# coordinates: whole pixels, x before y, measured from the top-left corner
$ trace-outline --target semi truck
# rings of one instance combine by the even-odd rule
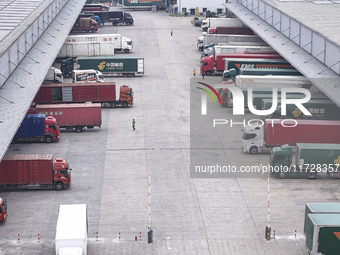
[[[327,120],[340,120],[340,110],[339,106],[329,99],[328,100],[318,99],[312,99],[302,105],[311,113],[311,116],[305,115],[300,110],[296,105],[292,104],[286,104],[286,115],[284,116],[281,115],[281,106],[279,105],[273,113],[267,117],[272,118],[283,118],[300,119],[304,119]]]
[[[81,42],[85,43],[85,42],[89,43],[93,42],[104,43],[112,43],[114,46],[114,51],[115,53],[121,51],[125,52],[126,53],[132,52],[133,48],[133,43],[131,39],[123,36],[120,34],[100,34],[102,35],[96,34],[98,35],[78,35],[68,36],[65,41],[65,43],[72,43]],[[107,54],[110,55],[112,54]]]
[[[254,33],[250,28],[246,27],[215,27],[217,28],[210,27],[208,30],[208,34],[229,34],[246,35],[254,35]]]
[[[202,21],[201,26],[202,30],[206,31],[209,29],[207,28],[226,27],[243,27],[245,26],[242,21],[236,18],[206,18],[206,19]]]
[[[7,208],[7,200],[0,197],[0,222],[4,222],[6,221],[8,217]]]
[[[208,57],[203,57],[201,61],[201,68],[200,72],[205,75],[209,76],[210,75],[222,75],[225,69],[225,59],[233,59],[237,58],[248,59],[282,59],[282,57],[278,54],[265,54],[245,53],[237,53],[233,54],[222,54],[212,55]]]
[[[100,128],[102,123],[101,114],[101,104],[97,103],[87,103],[81,104],[54,104],[36,105],[35,109],[36,113],[52,116],[56,119],[60,128],[64,128],[69,131],[74,130],[78,133],[82,132],[84,129],[86,127],[90,129],[94,128],[96,126]]]
[[[116,25],[120,24],[127,25],[133,25],[134,21],[130,13],[125,12],[121,11],[104,11],[106,12],[100,11],[86,11],[83,13],[88,14],[92,14],[96,16],[99,16],[101,21],[103,25],[107,22],[113,23],[112,24],[112,25]]]
[[[53,154],[6,154],[0,164],[0,189],[6,190],[25,189],[50,189],[61,190],[71,186],[71,170],[68,163],[65,159],[59,158],[53,159]]]
[[[87,255],[87,245],[88,225],[87,204],[70,204],[68,205],[60,205],[59,210],[58,219],[56,228],[55,247],[56,251],[56,255],[72,254],[83,255]]]
[[[44,114],[27,114],[22,122],[15,135],[12,142],[28,142],[37,141],[49,143],[55,141],[53,142],[59,141],[60,137],[60,133],[58,125],[55,118],[48,116]],[[57,83],[60,84],[62,83]]]
[[[239,70],[240,75],[254,75],[263,76],[267,75],[274,76],[302,76],[302,75],[298,70],[291,68],[293,69],[282,69],[278,68],[273,69],[263,68],[240,68],[240,72]]]
[[[263,126],[246,126],[242,131],[242,148],[243,152],[253,154],[270,152],[273,147],[287,144],[293,147],[297,143],[340,143],[340,121],[303,120],[277,119],[265,119],[263,122]]]
[[[340,230],[340,214],[308,214],[309,222],[310,222],[307,227],[306,240],[306,247],[310,255],[322,255],[320,254],[329,255],[337,255],[340,248],[339,236]]]
[[[197,46],[199,50],[203,50],[204,45],[218,44],[223,43],[231,43],[240,42],[245,43],[254,42],[258,42],[262,44],[265,44],[263,40],[259,37],[255,35],[244,35],[220,34],[206,34],[202,37],[199,37],[197,44]]]
[[[211,47],[204,49],[202,55],[201,53],[201,58],[205,58],[204,57],[213,55],[215,60],[216,59],[216,55],[226,54],[245,53],[269,54],[277,54],[276,51],[269,46],[248,45],[239,45],[229,44],[225,44],[223,45],[216,45],[213,47]]]
[[[54,67],[50,67],[50,68],[47,73],[44,79],[44,82],[57,82],[62,83],[63,81],[63,77],[62,73],[60,69]]]
[[[274,68],[287,69],[293,69],[294,67],[290,65],[290,63],[283,59],[262,59],[256,58],[258,59],[250,58],[226,58],[224,61],[224,68],[223,77],[227,79],[230,75],[229,70],[234,69],[235,69],[237,75],[239,74],[240,70],[240,68],[271,68],[276,69]],[[235,73],[235,72],[233,72],[233,77]]]
[[[93,19],[89,17],[78,17],[76,21],[71,30],[71,32],[94,32],[98,31],[98,26],[97,22]]]
[[[65,42],[62,46],[57,56],[58,59],[73,58],[85,56],[91,56],[89,57],[98,56],[109,56],[114,55],[115,51],[115,47],[114,43],[88,42]]]
[[[107,57],[78,57],[76,61],[77,69],[93,69],[101,71],[104,75],[108,75],[115,76],[121,75],[125,77],[133,77],[136,75],[144,75],[144,57],[126,56],[109,56]]]
[[[330,143],[296,143],[296,147],[294,149],[294,153],[292,147],[286,144],[285,144],[280,147],[273,147],[270,157],[270,165],[272,169],[278,171],[271,171],[272,175],[282,178],[289,177],[301,177],[316,178],[318,174],[325,173],[330,177],[339,177],[340,169],[339,170],[340,148],[340,144]],[[320,132],[328,132],[324,130]]]
[[[33,101],[37,104],[45,104],[68,103],[83,103],[88,102],[97,103],[101,103],[103,107],[121,107],[125,108],[129,106],[133,105],[133,92],[131,87],[125,85],[121,86],[118,93],[116,93],[116,88],[118,91],[118,88],[114,82],[104,82],[102,83],[74,83],[52,84],[43,84],[37,94]],[[117,94],[120,96],[116,99]]]
[[[88,69],[90,70],[73,70],[72,73],[72,82],[75,83],[80,83],[97,82],[104,82],[105,80],[102,73],[100,71],[92,69]]]

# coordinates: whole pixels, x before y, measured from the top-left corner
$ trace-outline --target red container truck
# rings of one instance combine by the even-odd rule
[[[253,154],[270,152],[272,147],[280,146],[286,144],[294,146],[298,143],[340,143],[340,121],[322,120],[303,120],[299,119],[295,120],[285,119],[266,119],[263,126],[259,127],[245,127],[243,130],[242,148],[244,152]]]
[[[86,103],[82,104],[62,104],[36,105],[35,111],[38,113],[48,114],[56,118],[58,125],[62,128],[66,128],[66,130],[75,130],[79,133],[83,131],[84,127],[91,128],[96,126],[101,127],[102,122],[101,115],[101,104],[97,103]]]
[[[233,54],[219,54],[203,57],[201,61],[201,73],[207,75],[222,75],[225,69],[225,64],[224,59],[227,58],[242,58],[269,59],[282,59],[283,57],[278,54],[268,54],[248,53],[237,53]]]
[[[7,203],[6,199],[4,199],[0,197],[0,223],[1,221],[5,222],[8,216],[7,209]]]
[[[61,158],[57,158],[53,161],[53,154],[11,154],[4,157],[0,164],[0,189],[51,189],[60,190],[71,186],[71,170],[67,161]]]
[[[254,35],[254,33],[250,28],[246,27],[218,27],[214,28],[209,28],[208,31],[209,34],[227,34],[244,35]]]
[[[125,85],[120,87],[119,95],[119,99],[116,99],[116,86],[115,82],[104,82],[100,83],[67,83],[43,84],[37,94],[33,102],[37,104],[68,103],[82,103],[86,102],[101,103],[103,107],[116,107],[120,106],[124,108],[128,107],[128,105],[133,105],[133,92],[131,87]]]
[[[71,32],[95,32],[98,30],[98,26],[97,22],[93,19],[89,17],[78,17],[73,27],[72,28]]]

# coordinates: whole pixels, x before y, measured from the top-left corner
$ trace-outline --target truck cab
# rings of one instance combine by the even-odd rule
[[[270,171],[272,175],[276,175],[282,178],[284,178],[287,174],[292,164],[292,147],[291,147],[287,144],[286,144],[279,147],[274,147],[272,150],[270,157],[270,165],[274,171]]]
[[[243,132],[242,139],[242,148],[243,152],[252,154],[256,154],[262,152],[267,152],[268,148],[265,147],[265,144],[263,134],[263,127],[257,126],[255,127],[251,126],[247,126],[241,131]]]
[[[61,70],[62,74],[66,77],[71,77],[72,75],[72,70],[74,69],[74,65],[73,60],[72,58],[66,58],[68,59],[63,59],[61,62]]]
[[[200,36],[197,40],[197,48],[198,50],[202,50],[203,52],[204,46],[204,37],[206,34],[206,32],[204,32],[203,31],[202,36]]]
[[[207,19],[203,20],[201,24],[201,26],[202,30],[207,31],[209,27],[210,22],[208,21],[210,21],[208,17]]]
[[[8,216],[7,209],[7,200],[0,197],[0,223],[1,221],[5,222]]]
[[[122,37],[122,49],[123,49],[125,53],[132,52],[133,47],[133,43],[131,39],[126,37]]]
[[[133,105],[133,89],[126,85],[124,85],[120,87],[120,97],[119,101],[121,102],[123,108],[129,107],[127,106],[129,105]]]
[[[134,21],[130,13],[128,13],[124,12],[124,23],[128,24],[129,25],[133,25]]]
[[[60,129],[57,122],[56,118],[55,118],[51,116],[47,116],[45,119],[44,127],[45,141],[47,142],[51,142],[50,139],[52,139],[52,141],[59,141],[60,137]]]
[[[68,163],[65,159],[60,158],[56,158],[53,165],[53,180],[54,188],[57,190],[61,190],[67,187],[70,187],[71,185],[71,170]]]
[[[214,68],[215,60],[213,55],[205,57],[203,57],[201,61],[201,74],[210,75],[214,74],[215,70]]]

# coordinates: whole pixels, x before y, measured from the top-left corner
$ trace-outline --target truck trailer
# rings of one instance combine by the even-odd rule
[[[37,141],[49,143],[55,141],[53,142],[59,141],[60,137],[60,133],[58,125],[55,118],[50,116],[46,116],[45,114],[27,114],[17,131],[13,139],[13,142],[30,142]]]
[[[7,208],[7,200],[0,197],[0,222],[4,222],[6,221],[8,217]]]
[[[103,107],[121,107],[125,108],[129,106],[133,105],[133,92],[131,87],[125,85],[120,87],[119,93],[116,93],[116,88],[119,89],[114,82],[104,82],[102,83],[74,83],[52,84],[43,84],[37,94],[34,100],[35,104],[45,104],[68,103],[83,103],[88,102],[97,103],[101,103]],[[119,94],[119,99],[116,98],[117,94]]]
[[[58,59],[84,57],[89,56],[87,57],[104,56],[109,56],[114,55],[115,51],[115,47],[114,43],[106,42],[108,43],[96,42],[65,42],[61,48],[57,56]]]
[[[105,80],[103,75],[100,71],[92,69],[87,69],[89,70],[72,70],[72,82],[75,83],[81,83],[96,82],[94,83],[100,82],[104,82]]]
[[[245,43],[254,42],[258,42],[262,44],[265,44],[263,40],[259,37],[255,35],[238,35],[224,34],[226,35],[220,34],[206,34],[203,36],[198,38],[197,43],[197,47],[200,51],[204,49],[204,45],[218,44],[223,43],[231,43],[240,42]]]
[[[267,119],[262,122],[264,122],[263,126],[247,126],[243,129],[242,142],[242,148],[243,152],[253,154],[270,152],[273,147],[287,144],[294,147],[298,143],[340,143],[340,121],[309,120],[301,120]]]
[[[122,56],[109,56],[107,57],[81,57],[77,58],[76,63],[77,65],[77,69],[93,69],[101,71],[105,75],[109,75],[116,76],[121,75],[125,77],[132,77],[136,75],[144,75],[144,57]]]
[[[201,26],[202,30],[206,31],[209,29],[207,28],[226,27],[243,27],[245,26],[242,21],[236,18],[211,18],[209,17],[202,21]]]
[[[58,219],[56,228],[55,247],[56,251],[56,255],[67,255],[71,254],[82,255],[87,255],[87,245],[88,225],[87,204],[70,204],[68,205],[60,205],[59,210]]]
[[[106,12],[100,11],[86,11],[83,13],[88,14],[92,14],[96,16],[99,16],[101,21],[103,25],[108,22],[112,23],[112,25],[120,25],[118,24],[127,25],[133,25],[134,21],[130,13],[125,12],[121,11],[104,11]]]
[[[91,129],[96,126],[100,128],[102,123],[101,114],[101,104],[97,103],[87,103],[81,104],[54,104],[36,105],[35,109],[36,113],[43,114],[47,114],[54,117],[57,121],[60,128],[65,128],[69,131],[74,130],[79,133],[83,131],[85,127]]]
[[[53,161],[53,154],[6,154],[0,164],[0,189],[8,190],[21,189],[50,189],[61,190],[71,186],[71,170],[67,161],[61,158],[57,158]]]
[[[242,75],[247,75],[266,76],[302,76],[302,75],[298,70],[291,68],[293,69],[283,69],[277,68],[273,69],[263,68],[240,68],[239,74]]]
[[[85,43],[90,43],[94,42],[101,43],[112,43],[114,47],[114,51],[115,53],[121,51],[125,52],[126,53],[132,52],[133,48],[133,43],[131,39],[123,36],[119,34],[98,34],[94,35],[76,35],[68,36],[65,41],[65,43],[75,43],[80,42]],[[109,55],[113,55],[111,54],[107,54],[106,56]],[[91,55],[87,55],[85,56],[89,56]]]
[[[281,58],[283,57],[278,54],[271,54],[251,53],[236,53],[232,54],[222,54],[212,55],[208,57],[203,57],[201,61],[201,73],[207,75],[222,75],[225,69],[225,63],[226,59],[233,59],[237,58],[248,59],[283,59]]]
[[[322,255],[320,254],[329,255],[335,255],[339,254],[340,246],[339,236],[340,230],[340,214],[310,214],[308,215],[310,222],[307,227],[306,242],[306,247],[310,255]]]
[[[223,26],[219,27],[213,28],[212,27],[208,29],[208,34],[229,34],[246,35],[254,35],[254,33],[250,28],[246,27],[222,27]]]
[[[265,54],[277,54],[276,51],[269,46],[248,45],[238,45],[228,44],[224,44],[222,45],[215,45],[215,46],[204,49],[200,59],[203,59],[204,57],[208,57],[212,55],[214,56],[214,62],[216,58],[216,55],[227,54],[245,53],[250,54],[248,53]]]
[[[44,79],[44,82],[57,82],[62,83],[63,81],[63,77],[62,73],[60,69],[54,67],[50,67],[50,68],[47,73]]]
[[[78,17],[76,21],[71,30],[71,32],[94,32],[98,31],[98,26],[97,22],[93,19],[88,17]]]
[[[296,143],[296,147],[294,149],[294,153],[292,147],[286,144],[285,144],[280,147],[273,147],[270,158],[270,165],[273,170],[271,174],[275,176],[279,176],[280,178],[291,177],[301,177],[316,178],[318,174],[324,173],[331,177],[339,177],[340,170],[339,168],[340,148],[340,144],[330,143]],[[322,130],[323,134],[328,130]],[[338,142],[335,139],[334,142]]]
[[[101,4],[85,4],[83,7],[82,12],[89,11],[109,11],[109,6]]]
[[[223,76],[225,78],[229,77],[229,73],[231,69],[235,69],[237,75],[239,75],[240,69],[243,68],[254,68],[252,69],[259,68],[271,68],[276,69],[274,68],[287,69],[294,69],[294,68],[290,63],[283,59],[265,59],[255,58],[257,59],[251,58],[225,58],[224,61],[224,71],[225,69]]]

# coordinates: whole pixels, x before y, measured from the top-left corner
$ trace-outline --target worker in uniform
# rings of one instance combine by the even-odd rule
[[[193,72],[193,76],[197,75],[196,74],[196,69],[194,69]]]
[[[133,118],[132,125],[133,130],[135,130],[135,120]]]

